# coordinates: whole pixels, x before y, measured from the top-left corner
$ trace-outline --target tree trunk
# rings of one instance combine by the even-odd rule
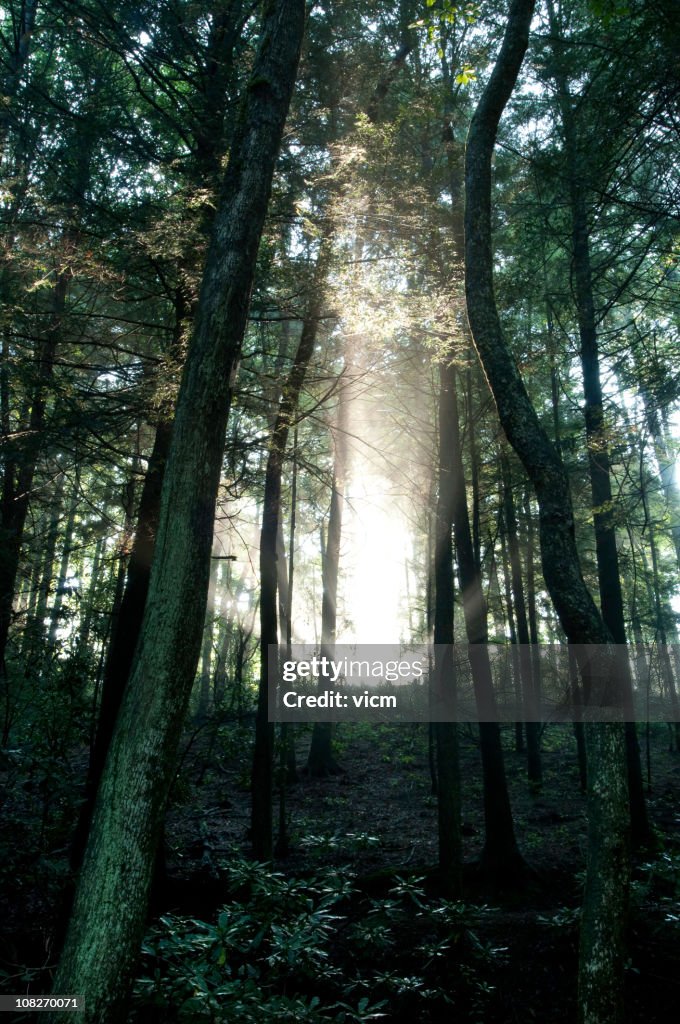
[[[511,582],[519,648],[519,665],[524,707],[527,755],[527,771],[530,789],[539,792],[542,784],[542,767],[540,751],[540,726],[535,688],[534,671],[535,667],[532,660],[531,639],[526,609],[517,524],[509,461],[506,455],[501,454],[504,514],[511,573]]]
[[[505,513],[502,500],[499,511],[499,532],[501,548],[501,556],[503,564],[504,590],[511,647],[511,659],[516,705],[520,707],[522,702],[521,698],[522,694],[520,663],[517,645],[517,634],[511,583],[511,572],[506,537]],[[525,751],[523,722],[518,720],[515,724],[515,751],[520,754]]]
[[[572,230],[572,261],[584,391],[584,411],[592,501],[600,598],[603,619],[615,642],[626,645],[625,618],[614,517],[609,446],[605,422],[590,254],[589,227],[574,112],[565,76],[559,70],[555,76],[565,141],[565,153],[569,183]],[[626,759],[629,783],[632,841],[636,847],[650,842],[651,834],[644,794],[638,737],[634,720],[625,724],[626,740]],[[622,682],[628,715],[633,712],[633,690],[629,659],[621,658]],[[549,4],[550,20],[556,48],[560,48],[559,29],[551,3]]]
[[[33,610],[29,608],[22,645],[22,657],[27,662],[32,659],[41,660],[44,642],[44,628],[53,577],[52,575],[56,552],[66,479],[65,473],[60,470],[49,513],[49,523],[38,575],[38,583]]]
[[[251,784],[252,799],[251,824],[253,855],[257,860],[270,860],[272,855],[272,807],[274,726],[268,721],[269,647],[278,645],[277,599],[278,572],[277,565],[277,539],[279,531],[282,474],[289,434],[316,341],[328,266],[329,240],[328,235],[322,241],[312,281],[310,304],[306,313],[296,354],[283,390],[272,432],[266,469],[260,543],[260,645],[261,663]]]
[[[275,164],[299,59],[305,15],[303,0],[275,0],[266,6],[259,47],[245,93],[222,189],[200,293],[197,321],[180,388],[172,444],[165,475],[157,545],[141,637],[107,757],[64,950],[54,985],[55,992],[77,992],[85,996],[85,1023],[107,1023],[124,1019],[126,998],[143,930],[155,855],[200,648],[209,573],[215,509],[222,459],[232,371],[239,355],[246,324],[257,251],[267,209]]]
[[[573,643],[603,645],[605,665],[615,671],[614,655],[606,656],[612,639],[583,580],[575,539],[573,516],[567,476],[557,452],[542,427],[515,362],[505,343],[494,296],[491,230],[491,162],[499,120],[514,87],[526,48],[535,0],[512,0],[501,52],[471,122],[466,153],[466,289],[468,314],[476,347],[493,394],[503,428],[532,481],[538,502],[543,575],[564,631]],[[581,933],[579,983],[579,1017],[582,1024],[612,1024],[621,1020],[620,997],[623,983],[625,910],[630,872],[626,821],[628,813],[625,774],[625,731],[621,721],[587,726],[589,786],[589,858]]]
[[[5,59],[5,66],[7,70],[2,83],[2,102],[0,106],[0,157],[4,155],[4,151],[11,120],[14,115],[14,102],[20,86],[22,73],[30,52],[31,39],[34,31],[38,0],[21,0],[21,7],[18,21],[14,33],[14,48]]]
[[[480,745],[483,773],[485,829],[485,841],[479,864],[480,871],[494,886],[515,882],[525,869],[525,864],[517,846],[508,791],[488,646],[487,613],[479,563],[476,558],[468,509],[459,420],[455,366],[442,364],[440,370],[442,394],[440,404],[447,402],[451,410],[444,421],[448,434],[454,536],[466,631],[479,723]]]
[[[78,638],[78,648],[86,653],[89,646],[90,634],[96,610],[95,606],[100,586],[100,567],[105,540],[100,534],[96,539],[89,584],[80,631]]]
[[[215,623],[215,607],[216,581],[218,562],[212,559],[210,572],[200,662],[199,695],[197,713],[197,719],[199,723],[204,722],[208,719],[210,708],[212,668],[213,638]]]
[[[57,644],[60,621],[69,563],[73,541],[73,535],[78,504],[80,497],[80,470],[77,466],[75,476],[74,489],[71,499],[67,521],[65,526],[60,564],[56,581],[54,603],[51,611],[48,638],[50,647]]]
[[[625,734],[620,725],[590,723],[585,726],[587,751],[588,785],[588,848],[586,882],[581,923],[579,967],[579,1021],[583,1024],[617,1024],[624,1019],[623,996],[624,990],[625,936],[630,868],[628,846],[624,839],[629,827],[629,817],[625,765]]]
[[[82,806],[71,847],[71,864],[77,868],[81,862],[95,798],[113,730],[139,639],[149,587],[161,509],[161,496],[165,471],[172,439],[173,415],[166,400],[160,410],[137,516],[137,523],[121,600],[114,603],[115,613],[110,643],[106,654],[101,702],[95,740],[91,753],[86,784],[86,799]],[[232,63],[233,49],[238,40],[244,18],[241,0],[234,0],[227,11],[215,11],[212,25],[205,70],[205,87],[196,116],[195,180],[203,187],[217,187],[216,174],[223,148],[224,92]],[[195,303],[190,302],[183,286],[179,285],[175,292],[175,322],[170,354],[177,361],[187,322],[195,313]],[[200,209],[201,227],[205,234],[209,234],[212,205],[207,203]],[[186,261],[189,255],[185,253],[179,263]]]
[[[70,849],[70,861],[73,869],[78,869],[82,861],[98,788],[115,724],[131,668],[141,629],[149,586],[152,562],[160,513],[162,484],[172,436],[172,421],[164,418],[158,423],[140,500],[135,533],[127,569],[127,576],[119,576],[122,589],[118,600],[114,602],[111,637],[105,662],[96,732],[88,766],[85,801],[82,805]]]
[[[658,556],[654,525],[650,515],[647,492],[647,482],[642,464],[640,470],[640,489],[649,541],[652,564],[652,601],[655,624],[655,640],[660,646],[660,658],[666,694],[671,704],[674,725],[671,730],[671,739],[670,748],[672,752],[674,738],[676,751],[680,751],[680,718],[677,691],[668,648],[668,638],[666,628],[666,619],[672,620],[672,612],[664,614],[665,610],[662,603],[660,588]]]
[[[293,451],[293,462],[290,505],[289,555],[287,571],[286,567],[283,528],[281,520],[279,524],[278,548],[279,552],[278,577],[280,618],[282,633],[285,638],[285,660],[291,660],[293,595],[294,581],[294,554],[296,519],[297,487],[297,460],[298,432],[297,425],[294,432]],[[288,856],[289,842],[286,792],[288,784],[297,782],[294,728],[294,723],[281,723],[279,729],[280,756],[279,769],[279,825],[275,851],[276,855],[280,857]]]
[[[28,426],[28,438],[23,444],[21,453],[8,452],[9,466],[17,466],[16,481],[13,472],[5,473],[1,507],[2,519],[0,526],[4,549],[0,558],[0,673],[4,668],[4,662],[12,614],[21,547],[34,477],[43,443],[49,385],[52,379],[53,369],[71,275],[70,269],[58,273],[52,296],[52,307],[49,324],[44,337],[39,343],[35,358],[36,374]]]
[[[438,497],[435,531],[434,580],[435,599],[434,603],[435,687],[445,694],[455,687],[453,668],[454,619],[454,586],[452,530],[455,500],[454,485],[454,469],[451,439],[454,430],[452,401],[449,391],[452,368],[440,364]],[[460,813],[460,783],[457,722],[435,722],[434,729],[437,777],[439,873],[445,890],[451,896],[459,896],[461,889],[462,852]]]
[[[328,525],[322,568],[322,596],[321,637],[322,655],[332,657],[332,651],[327,649],[336,643],[338,575],[344,501],[347,454],[347,415],[348,411],[347,382],[341,380],[338,392],[337,421],[335,433],[335,454]],[[322,777],[340,772],[340,768],[334,756],[332,746],[333,728],[330,722],[315,722],[313,729],[306,770],[314,777]]]

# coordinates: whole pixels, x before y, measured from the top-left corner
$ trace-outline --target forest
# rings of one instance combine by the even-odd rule
[[[660,1024],[676,1018],[680,997],[680,477],[676,466],[680,436],[680,4],[672,0],[7,0],[0,4],[0,1009],[18,1022],[77,1020],[92,1024],[418,1021],[472,1024]],[[342,711],[352,659],[377,667],[350,715]],[[401,666],[425,711],[390,713],[406,692]]]

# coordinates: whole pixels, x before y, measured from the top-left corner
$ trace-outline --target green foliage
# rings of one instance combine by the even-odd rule
[[[544,924],[557,929],[566,929],[575,933],[577,928],[580,915],[580,907],[568,907],[562,906],[556,912],[548,916],[542,915],[538,915],[537,920]]]
[[[427,896],[420,879],[397,878],[385,897],[362,898],[348,872],[321,873],[306,879],[289,879],[261,864],[236,860],[228,865],[228,899],[211,922],[165,915],[149,933],[144,941],[142,971],[135,988],[133,1020],[145,1020],[153,1007],[161,1020],[202,1020],[247,1023],[265,1019],[350,1024],[391,1016],[396,1008],[415,1007],[423,1020],[435,1020],[442,1007],[463,1006],[477,1010],[491,997],[494,988],[483,972],[491,971],[504,951],[483,946],[470,926],[491,910]]]
[[[440,58],[444,57],[444,49],[441,38],[448,26],[453,26],[460,22],[469,25],[474,24],[479,16],[479,5],[473,2],[467,3],[454,3],[449,0],[426,0],[427,14],[410,25],[411,28],[425,28],[428,42],[432,44],[437,42],[437,53]],[[465,84],[474,79],[475,75],[471,65],[465,64],[461,72],[456,77],[456,83]]]
[[[356,833],[340,833],[336,832],[330,835],[307,833],[300,839],[300,846],[310,852],[314,858],[327,863],[330,855],[340,853],[344,856],[350,856],[354,853],[380,846],[380,838],[364,832]]]
[[[4,826],[0,843],[0,893],[35,887],[50,902],[58,896],[67,873],[67,862],[52,852],[69,841],[79,799],[78,769],[72,755],[87,739],[84,731],[91,703],[86,683],[91,667],[87,656],[73,649],[62,659],[52,658],[33,676],[23,676],[21,690],[13,704],[12,748],[0,752],[0,813]],[[11,675],[7,684],[19,690],[19,680]]]
[[[680,851],[670,850],[661,852],[659,856],[640,865],[637,878],[631,884],[632,905],[650,916],[655,923],[656,930],[666,929],[669,925],[676,935],[680,935]]]
[[[173,1008],[173,1019],[227,1021],[242,1024],[268,1019],[314,1022],[318,1021],[361,1022],[381,1017],[380,1004],[373,1004],[365,997],[353,1005],[333,997],[344,993],[340,969],[331,960],[333,934],[342,919],[336,907],[352,893],[348,879],[341,876],[321,876],[307,881],[288,880],[263,865],[241,862],[230,868],[232,897],[219,912],[216,924],[165,916],[147,937],[143,947],[145,970],[136,987],[136,1019],[143,1019],[150,1006]],[[325,997],[323,1005],[319,994],[309,994],[309,989],[319,988]]]
[[[588,5],[595,15],[601,19],[606,26],[614,19],[628,17],[631,13],[631,4],[620,0],[589,0]]]

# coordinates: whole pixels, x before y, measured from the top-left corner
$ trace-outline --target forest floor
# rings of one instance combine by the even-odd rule
[[[524,882],[503,892],[487,885],[473,870],[485,837],[478,743],[472,726],[461,729],[462,814],[465,869],[465,898],[471,908],[471,932],[484,950],[494,952],[478,970],[481,996],[469,1019],[506,1024],[533,1019],[546,1024],[575,1020],[578,918],[584,876],[587,839],[586,800],[581,792],[572,730],[557,726],[545,730],[542,739],[543,786],[533,793],[526,781],[526,755],[513,751],[511,730],[505,731],[506,765],[518,843],[530,869]],[[348,871],[364,898],[388,894],[396,878],[407,878],[431,891],[429,880],[437,860],[437,806],[430,780],[427,727],[411,725],[344,725],[338,729],[335,742],[341,773],[318,779],[303,774],[310,733],[307,726],[296,737],[299,780],[285,792],[289,853],[276,861],[276,869],[290,877],[305,877],[320,870]],[[680,756],[669,753],[666,727],[651,728],[649,752],[652,784],[647,806],[659,841],[656,851],[641,853],[635,860],[629,943],[626,1001],[630,1021],[663,1022],[675,1019],[680,999],[680,828]],[[210,773],[204,777],[200,810],[176,805],[167,822],[171,878],[207,877],[206,865],[239,846],[247,856],[250,804],[248,785],[249,764],[235,759],[223,775]],[[409,964],[414,922],[405,920],[397,957],[403,971],[417,973],[415,961]],[[400,1013],[387,1013],[394,1019],[413,1019],[413,1007],[407,1003]],[[178,910],[188,912],[181,886],[175,889]],[[172,882],[164,898],[173,904]],[[642,757],[646,763],[646,741],[642,736]]]
[[[575,1020],[578,918],[585,864],[586,836],[585,798],[580,791],[573,736],[566,727],[549,727],[542,738],[544,784],[537,794],[526,785],[525,756],[511,749],[512,733],[505,730],[506,764],[518,843],[530,869],[522,882],[503,892],[488,886],[473,869],[484,835],[479,751],[473,728],[461,727],[462,814],[465,863],[464,901],[456,906],[456,925],[431,873],[437,859],[437,807],[430,780],[426,726],[342,725],[335,736],[341,773],[318,779],[303,774],[285,791],[289,852],[273,866],[284,879],[314,880],[321,876],[347,882],[349,895],[335,903],[338,924],[331,938],[329,962],[336,974],[372,976],[371,1001],[388,1020],[429,1022],[448,1019],[453,1011],[464,1024],[507,1024],[522,1020],[561,1024]],[[211,747],[198,736],[183,760],[166,825],[167,875],[154,893],[153,918],[175,914],[213,922],[228,897],[225,866],[238,855],[249,856],[249,728],[220,732]],[[649,738],[653,785],[648,800],[658,847],[637,857],[634,870],[625,997],[630,1024],[655,1024],[675,1019],[680,999],[680,802],[680,757],[669,753],[666,728],[654,727]],[[58,913],[58,884],[34,884],[17,861],[0,873],[0,915],[5,922],[0,979],[4,991],[47,991],[44,980],[51,953],[46,936]],[[40,871],[64,879],[65,846],[42,855]],[[296,738],[298,769],[303,768],[310,732],[300,726]],[[306,979],[307,994],[324,999],[324,983]],[[270,1010],[261,1019],[285,1019]]]

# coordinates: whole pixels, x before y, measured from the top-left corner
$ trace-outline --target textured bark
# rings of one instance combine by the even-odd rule
[[[527,44],[528,28],[534,5],[530,0],[513,0],[506,33],[499,58],[472,120],[466,154],[466,230],[465,249],[467,309],[475,345],[495,401],[503,429],[525,468],[539,498],[539,519],[541,550],[545,580],[567,635],[579,637],[581,643],[606,644],[611,639],[583,580],[575,542],[573,513],[567,478],[556,450],[542,428],[516,364],[505,343],[494,296],[491,236],[491,160],[499,119],[512,91]]]
[[[137,517],[137,524],[127,569],[127,577],[119,581],[125,584],[118,601],[114,601],[115,618],[105,663],[96,733],[88,767],[85,798],[71,844],[70,857],[72,868],[77,869],[81,864],[91,820],[98,786],[139,638],[149,586],[154,548],[159,519],[162,484],[172,436],[172,422],[164,419],[157,425],[153,447],[144,481]]]
[[[229,384],[245,330],[257,251],[268,203],[275,164],[299,59],[305,14],[303,0],[276,0],[266,5],[259,47],[245,94],[223,183],[200,295],[197,322],[184,370],[177,406],[172,446],[165,477],[157,544],[141,638],[108,753],[63,955],[55,981],[55,992],[81,992],[86,999],[85,1021],[106,1023],[124,1018],[126,997],[143,930],[156,848],[199,653],[207,592],[214,519],[229,401]]]
[[[160,515],[162,486],[172,437],[173,421],[172,410],[161,408],[138,511],[134,537],[122,594],[114,606],[116,610],[111,638],[106,657],[98,722],[88,769],[86,792],[71,846],[71,866],[77,868],[81,862],[97,791],[113,730],[139,639],[148,592]],[[244,17],[242,0],[227,4],[228,10],[214,11],[204,73],[205,87],[196,114],[193,178],[203,187],[216,185],[216,175],[223,148],[224,98],[227,78],[232,71],[234,47],[238,39]],[[170,354],[177,363],[187,321],[196,313],[181,284],[175,291],[175,325]],[[206,204],[201,210],[200,228],[208,235],[213,213],[212,204]],[[193,253],[184,253],[180,262],[193,260]]]
[[[623,994],[623,977],[626,957],[624,933],[627,909],[629,865],[627,844],[621,840],[628,828],[628,817],[625,763],[625,734],[620,724],[589,724],[585,726],[588,757],[588,851],[586,883],[581,924],[579,969],[579,1021],[583,1024],[617,1024],[624,1019]]]
[[[491,232],[491,162],[499,120],[515,84],[527,45],[534,0],[512,0],[501,52],[472,119],[466,154],[466,291],[470,326],[506,435],[526,469],[538,499],[543,575],[566,636],[574,643],[603,645],[603,667],[615,679],[614,654],[608,654],[611,637],[583,580],[575,540],[572,508],[567,477],[556,449],[541,426],[515,362],[505,343],[494,296]],[[627,832],[627,791],[625,773],[623,724],[615,723],[588,726],[588,745],[590,854],[582,919],[579,982],[579,1015],[583,1024],[613,1024],[621,1019],[620,996],[623,982],[625,906],[629,875]]]

